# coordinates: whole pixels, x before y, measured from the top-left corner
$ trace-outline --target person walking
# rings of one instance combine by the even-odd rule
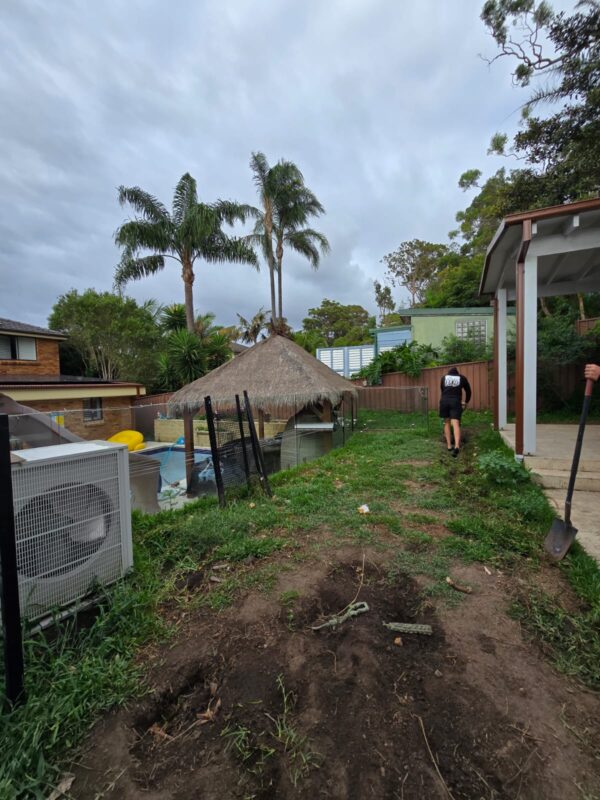
[[[463,410],[469,402],[472,394],[470,385],[466,377],[460,374],[456,367],[451,367],[441,380],[441,394],[439,412],[441,417],[444,421],[444,435],[449,453],[455,458],[459,455],[461,443],[461,430],[460,425]],[[464,403],[462,399],[462,393],[464,389],[465,395]],[[452,445],[452,434],[454,438],[454,445]]]

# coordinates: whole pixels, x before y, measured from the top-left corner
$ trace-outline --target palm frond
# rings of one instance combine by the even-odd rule
[[[253,152],[250,161],[250,166],[253,173],[253,180],[258,189],[259,189],[261,193],[264,188],[270,168],[265,155],[261,152]]]
[[[191,210],[198,202],[196,181],[189,173],[185,173],[180,179],[174,191],[173,204],[173,218],[176,224],[180,225]]]
[[[328,253],[330,248],[327,238],[322,234],[312,229],[304,229],[299,231],[292,231],[285,234],[284,239],[285,243],[292,249],[306,258],[314,269],[318,268],[320,260],[319,248],[322,254]]]
[[[118,189],[118,197],[121,207],[128,203],[139,214],[145,219],[151,222],[162,222],[170,219],[168,211],[162,203],[156,198],[139,187],[130,187],[120,186]]]
[[[172,234],[172,224],[170,220],[151,221],[144,219],[137,219],[126,222],[117,229],[114,238],[117,245],[126,249],[130,254],[134,254],[144,249],[148,249],[165,253],[172,251],[173,247]]]
[[[128,282],[132,280],[137,280],[160,271],[164,266],[164,259],[162,255],[154,255],[138,258],[132,256],[130,252],[126,251],[123,256],[115,272],[114,283],[117,288],[123,287]]]
[[[186,249],[188,252],[197,254],[201,252],[204,243],[219,235],[220,231],[220,221],[217,213],[210,205],[202,203],[196,203],[188,212],[179,226],[177,233],[177,240],[179,247]]]
[[[231,226],[236,222],[240,222],[245,223],[247,219],[258,219],[261,215],[260,210],[255,207],[248,204],[242,204],[232,201],[218,200],[212,206],[221,221],[225,222]]]
[[[238,263],[246,263],[255,267],[258,272],[259,266],[257,257],[254,250],[243,238],[229,237],[222,233],[204,244],[199,253],[204,259],[212,263],[223,263],[227,262]]]

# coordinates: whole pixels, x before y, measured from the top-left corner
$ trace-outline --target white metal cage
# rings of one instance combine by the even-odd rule
[[[132,565],[131,521],[127,447],[103,442],[80,442],[13,452],[16,462],[12,466],[12,474],[19,589],[22,616],[31,620],[38,619],[75,603],[93,592],[96,588],[117,581]]]

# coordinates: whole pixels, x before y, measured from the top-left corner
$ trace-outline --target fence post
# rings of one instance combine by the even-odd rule
[[[248,488],[251,489],[250,473],[245,442],[245,436],[243,424],[243,420],[239,396],[237,393],[235,396],[237,413],[242,449],[243,462]]]
[[[219,456],[219,452],[214,422],[214,417],[210,395],[204,398],[206,416],[213,463],[213,467],[219,502],[220,507],[225,507],[226,504]]]
[[[261,484],[266,495],[272,496],[272,492],[268,480],[260,446],[256,432],[252,411],[246,389],[243,391],[246,411],[254,458]]]
[[[25,702],[24,681],[24,666],[16,548],[16,537],[13,500],[11,459],[10,453],[9,419],[7,414],[0,414],[0,485],[3,489],[3,497],[0,506],[0,582],[2,621],[4,636],[4,654],[6,697],[12,706]]]

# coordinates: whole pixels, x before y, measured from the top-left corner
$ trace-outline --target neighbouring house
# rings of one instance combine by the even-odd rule
[[[412,341],[422,344],[430,345],[435,349],[440,349],[444,338],[453,335],[461,339],[473,338],[490,345],[493,339],[493,307],[470,308],[421,308],[399,309],[398,313],[410,320],[410,324],[377,328],[370,331],[374,339],[374,344],[368,344],[342,347],[318,348],[316,355],[318,359],[342,376],[349,377],[357,373],[360,369],[369,365],[377,355]],[[507,330],[509,334],[515,330],[515,308],[507,308]]]
[[[490,305],[481,307],[451,308],[421,308],[399,309],[398,313],[410,319],[410,325],[396,328],[380,328],[375,331],[378,352],[382,352],[394,336],[409,334],[408,341],[414,341],[420,344],[429,345],[436,349],[441,348],[444,338],[453,335],[460,339],[472,339],[490,345],[493,340],[493,309]],[[515,308],[508,308],[507,331],[515,331]]]
[[[67,338],[63,333],[11,320],[0,318],[0,392],[16,401],[36,410],[51,415],[56,422],[67,427],[73,433],[87,440],[106,439],[118,431],[132,427],[132,401],[137,397],[146,393],[144,385],[131,382],[120,382],[74,376],[62,375],[60,371],[59,344]]]

